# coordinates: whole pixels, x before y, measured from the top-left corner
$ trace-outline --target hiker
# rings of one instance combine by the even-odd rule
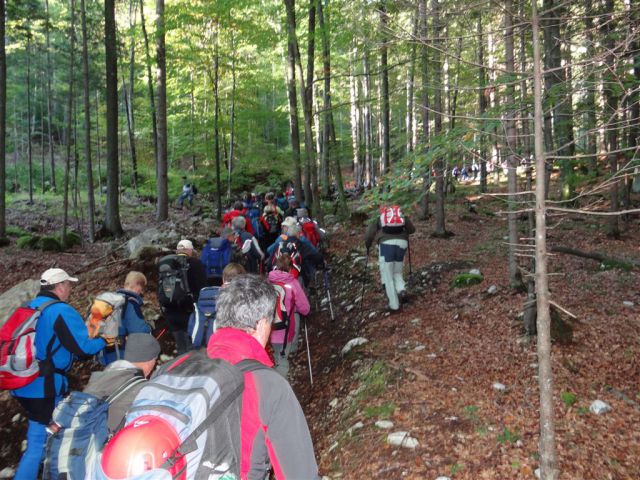
[[[244,216],[238,216],[232,219],[232,228],[235,236],[234,241],[241,253],[244,261],[239,263],[243,264],[249,273],[260,273],[262,263],[265,257],[265,255],[260,247],[257,239],[251,234],[245,230],[247,223]]]
[[[297,215],[297,211],[300,207],[299,202],[295,199],[288,202],[288,207],[285,211],[284,216],[287,217],[296,217]]]
[[[271,257],[277,248],[278,245],[282,240],[287,238],[287,234],[289,227],[297,224],[297,220],[293,217],[286,217],[282,222],[280,230],[280,234],[275,237],[272,242],[268,246],[266,254]]]
[[[273,325],[270,340],[274,354],[275,368],[283,377],[287,378],[289,369],[288,357],[293,345],[297,345],[297,338],[299,334],[300,322],[300,315],[309,315],[310,306],[307,296],[294,276],[290,272],[292,268],[292,259],[287,253],[276,259],[276,268],[268,273],[268,281],[278,290],[280,306],[285,308],[276,308],[282,328],[277,329]]]
[[[415,232],[415,228],[409,218],[404,215],[399,206],[385,206],[380,209],[380,215],[370,223],[365,235],[365,243],[367,250],[367,255],[375,239],[379,247],[379,265],[381,278],[388,300],[388,308],[391,313],[397,313],[400,309],[400,301],[408,300],[405,283],[403,277],[403,264],[405,253],[408,247],[409,235]]]
[[[245,387],[242,395],[240,479],[266,479],[272,466],[277,479],[319,479],[318,471],[311,438],[303,411],[289,383],[279,374],[270,368],[266,368],[244,373]],[[235,365],[246,359],[253,359],[268,367],[274,366],[265,348],[270,339],[271,325],[276,305],[276,292],[266,279],[254,275],[242,275],[235,278],[222,289],[217,304],[217,329],[207,345],[207,353],[210,358],[221,358]]]
[[[473,180],[476,180],[479,172],[479,167],[478,163],[474,160],[471,167],[472,171],[472,176]]]
[[[319,248],[322,239],[326,236],[326,232],[322,229],[319,226],[315,220],[311,219],[307,208],[297,208],[296,215],[299,225],[300,225],[304,236],[315,248]]]
[[[263,213],[267,214],[267,207],[271,206],[271,207],[275,208],[276,213],[282,218],[284,218],[284,210],[277,203],[273,192],[268,192],[265,196],[265,201],[266,203],[263,209]],[[287,207],[285,205],[285,210]]]
[[[123,289],[118,289],[116,293],[123,295],[126,301],[123,310],[121,322],[118,331],[118,337],[116,343],[119,345],[117,350],[114,345],[105,347],[98,356],[99,361],[105,365],[109,364],[124,357],[125,340],[128,335],[134,333],[141,333],[150,334],[152,330],[150,325],[144,320],[144,316],[142,311],[143,301],[142,294],[147,284],[147,279],[143,273],[135,271],[131,271],[126,276]]]
[[[154,336],[146,333],[132,333],[127,336],[127,348],[122,359],[110,364],[102,371],[92,373],[84,392],[100,398],[106,397],[136,375],[143,378],[149,378],[156,364],[161,348],[159,343]],[[108,424],[109,432],[114,434],[122,421],[127,410],[140,389],[144,386],[144,383],[139,383],[109,405]]]
[[[192,344],[192,349],[197,349],[207,345],[209,339],[215,330],[216,305],[220,290],[222,288],[234,278],[239,275],[246,274],[246,271],[242,265],[237,263],[229,263],[224,269],[222,273],[222,286],[210,286],[203,288],[200,292],[199,298],[194,310],[189,319],[188,326],[188,331]]]
[[[290,204],[288,198],[283,195],[285,194],[281,191],[277,193],[275,201],[276,205],[279,207],[282,212],[286,212],[290,207]],[[285,214],[283,213],[283,215],[287,215]]]
[[[192,206],[194,197],[197,193],[197,189],[195,185],[187,182],[187,176],[182,176],[183,184],[182,191],[178,199],[178,204],[182,209],[185,199],[188,200],[190,206]]]
[[[237,217],[240,216],[245,219],[246,223],[246,230],[253,235],[254,231],[250,219],[243,213],[245,209],[241,201],[238,201],[233,204],[232,210],[228,211],[223,217],[222,223],[222,227],[232,227],[232,220]]]
[[[264,208],[263,212],[264,212],[260,219],[260,223],[264,232],[261,241],[261,248],[264,250],[273,244],[282,230],[283,218],[274,205],[268,204]]]
[[[220,236],[208,239],[203,247],[201,254],[200,259],[204,266],[207,277],[207,284],[211,286],[220,286],[222,283],[222,273],[224,268],[231,260],[233,251],[234,235],[233,230],[229,227],[225,227],[221,229]]]
[[[159,262],[159,273],[158,298],[162,308],[164,316],[175,341],[177,353],[182,354],[190,349],[190,338],[187,332],[188,319],[194,308],[194,303],[197,302],[200,290],[207,285],[207,275],[203,263],[193,256],[194,248],[191,240],[183,239],[177,244],[176,255],[170,255],[162,258]]]
[[[79,280],[58,267],[44,271],[40,279],[40,291],[29,305],[32,309],[48,302],[55,301],[43,309],[37,323],[35,339],[36,355],[40,365],[40,376],[24,387],[13,390],[12,394],[25,410],[28,418],[27,446],[19,464],[14,478],[18,480],[36,480],[43,456],[47,436],[46,427],[50,424],[53,409],[68,391],[68,380],[66,374],[71,368],[76,357],[86,357],[96,354],[108,344],[114,343],[115,338],[90,338],[82,316],[67,302],[71,294],[72,284]]]
[[[297,238],[298,244],[298,249],[302,258],[301,271],[301,282],[304,287],[309,287],[315,275],[316,269],[320,268],[324,268],[324,257],[316,247],[303,235],[303,231],[299,224],[291,225],[287,230],[287,234],[291,237]]]

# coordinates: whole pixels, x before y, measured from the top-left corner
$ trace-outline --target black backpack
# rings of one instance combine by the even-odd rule
[[[157,294],[159,303],[164,307],[183,308],[193,303],[193,298],[188,281],[188,269],[189,271],[188,257],[181,255],[169,255],[160,259],[158,266],[159,277]]]
[[[292,261],[292,268],[296,270],[296,274],[292,271],[297,279],[297,274],[301,273],[302,269],[302,257],[298,248],[298,240],[293,240],[290,236],[279,242],[272,259],[272,265],[275,269],[276,261],[282,254],[288,254]]]
[[[270,213],[265,215],[265,221],[269,227],[268,233],[272,234],[277,233],[280,231],[280,223],[281,225],[280,219],[278,214],[274,213]]]

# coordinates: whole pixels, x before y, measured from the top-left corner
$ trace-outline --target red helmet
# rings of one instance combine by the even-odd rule
[[[125,479],[161,467],[164,463],[180,445],[181,441],[171,424],[162,418],[150,414],[139,417],[117,433],[105,447],[101,461],[102,471],[112,479]],[[186,479],[186,462],[184,456],[179,456],[169,472],[173,477],[182,480]]]

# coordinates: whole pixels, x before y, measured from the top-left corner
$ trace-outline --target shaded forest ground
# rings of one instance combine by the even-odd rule
[[[434,479],[441,474],[456,479],[528,479],[537,467],[538,409],[536,343],[522,336],[521,324],[515,319],[525,300],[525,294],[508,291],[506,235],[506,220],[494,214],[504,206],[491,198],[480,200],[477,216],[467,212],[463,195],[448,206],[448,228],[456,234],[449,240],[430,239],[431,222],[417,222],[418,232],[412,238],[412,291],[422,290],[400,315],[386,316],[375,262],[370,258],[362,312],[359,305],[364,271],[362,226],[345,224],[333,237],[331,246],[332,290],[338,320],[331,322],[326,306],[308,320],[315,384],[310,387],[304,350],[294,358],[294,386],[309,420],[322,473],[330,478],[395,478]],[[563,479],[640,479],[639,396],[640,304],[638,271],[608,270],[591,260],[555,254],[550,261],[552,299],[577,316],[571,344],[553,346],[558,454]],[[594,218],[566,219],[549,232],[549,243],[640,259],[640,238],[636,217],[622,241],[605,237],[605,222]],[[108,252],[109,245],[97,243],[61,255],[19,250],[13,245],[0,251],[0,262],[7,273],[0,278],[0,291],[55,264],[73,271]],[[104,258],[105,270],[84,275],[73,295],[75,304],[84,310],[87,296],[116,286],[130,268],[145,268],[152,281],[146,298],[154,308],[153,264],[133,265],[114,256]],[[4,441],[0,453],[0,468],[16,463],[25,428],[24,420],[14,423],[11,419],[20,409],[3,393],[0,399],[0,429]],[[46,230],[56,224],[43,213],[33,216],[12,209],[10,223],[23,226],[40,225]],[[479,267],[485,279],[481,284],[460,289],[450,286],[455,274]],[[388,446],[385,441],[388,432],[405,430],[420,442],[415,450]],[[139,229],[153,218],[142,208],[123,215],[125,228]],[[206,234],[207,222],[186,223],[187,215],[171,211],[178,227]],[[587,410],[594,399],[604,400],[614,408],[608,415],[596,416]],[[339,353],[346,342],[359,335],[370,341],[344,357]],[[378,429],[373,423],[383,418],[395,424],[391,431]],[[506,385],[505,393],[491,388],[496,381]],[[486,293],[491,284],[499,287],[494,295]],[[362,427],[348,430],[361,421]]]

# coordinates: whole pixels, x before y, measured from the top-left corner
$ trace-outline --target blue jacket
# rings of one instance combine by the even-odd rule
[[[88,331],[83,319],[79,313],[71,306],[63,301],[49,306],[41,313],[37,323],[35,340],[36,358],[41,361],[47,358],[48,346],[53,354],[51,358],[54,368],[62,372],[68,372],[77,358],[93,355],[105,347],[105,341],[101,338],[93,339],[89,338]],[[56,371],[50,375],[37,377],[33,382],[12,392],[15,396],[27,398],[44,398],[61,396],[68,391],[68,382],[66,376]],[[52,299],[57,299],[56,295],[51,292],[41,291],[38,295],[29,305],[34,308]]]
[[[141,296],[128,290],[121,289],[116,292],[126,297],[122,319],[119,329],[119,336],[124,337],[131,333],[151,333],[151,327],[144,321],[144,317],[141,308],[145,304]],[[119,349],[119,358],[114,348],[104,348],[99,356],[100,363],[107,365],[119,359],[124,358],[124,348]]]

